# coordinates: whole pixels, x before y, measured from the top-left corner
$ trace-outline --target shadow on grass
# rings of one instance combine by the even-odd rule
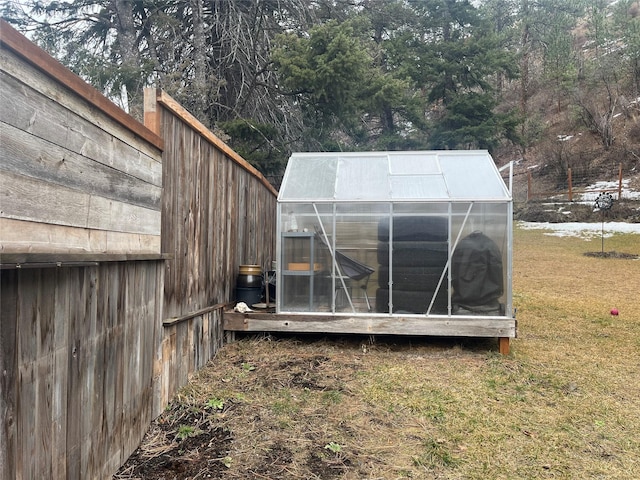
[[[625,259],[636,260],[640,259],[640,255],[621,252],[611,251],[605,252],[601,251],[599,252],[585,252],[584,255],[590,257],[604,258],[611,259]]]
[[[326,343],[348,350],[361,350],[365,347],[396,352],[410,351],[417,349],[438,352],[453,350],[462,350],[471,353],[487,353],[497,351],[499,341],[495,338],[469,337],[458,337],[391,335],[334,334],[292,333],[244,333],[236,332],[236,340],[247,338],[253,338],[257,339],[267,337],[274,341],[282,340],[291,341],[297,341],[309,345],[314,344],[319,345]]]

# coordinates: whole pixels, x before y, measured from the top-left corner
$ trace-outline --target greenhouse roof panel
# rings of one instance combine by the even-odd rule
[[[492,158],[487,151],[416,151],[412,152],[358,152],[294,153],[289,160],[278,199],[283,202],[334,201],[338,202],[363,201],[426,201],[477,200],[506,201],[512,198]]]
[[[364,155],[356,157],[340,157],[338,165],[335,194],[335,200],[377,200],[380,198],[389,198],[390,194],[390,187],[388,179],[388,171],[389,165],[388,158],[383,155]]]
[[[447,190],[447,186],[442,175],[399,175],[390,177],[391,187],[391,198],[395,200],[410,199],[435,199],[446,200],[450,198]]]
[[[462,154],[458,155],[453,154],[442,156],[440,162],[449,191],[450,197],[454,199],[461,198],[501,198],[509,195],[502,179],[491,156],[487,154],[474,156]]]
[[[390,154],[388,157],[390,168],[390,175],[414,175],[437,174],[441,174],[438,158],[437,154],[429,154],[429,152],[400,152],[396,154]]]
[[[300,199],[330,199],[334,198],[338,163],[338,157],[334,156],[329,156],[311,155],[297,158],[294,154],[290,159],[286,169],[279,195],[279,198]]]

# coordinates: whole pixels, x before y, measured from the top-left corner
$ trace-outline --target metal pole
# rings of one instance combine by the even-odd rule
[[[601,210],[601,252],[604,256],[604,210]]]

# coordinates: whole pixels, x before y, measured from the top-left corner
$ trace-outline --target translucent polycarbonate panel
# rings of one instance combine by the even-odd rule
[[[448,154],[439,160],[451,199],[509,199],[510,197],[506,189],[504,182],[500,176],[491,157],[487,154],[482,155]]]
[[[283,277],[288,286],[297,292],[294,298],[284,294],[282,308],[291,311],[304,311],[303,304],[314,313],[324,312],[365,314],[373,311],[373,302],[375,298],[376,284],[369,281],[376,269],[377,233],[379,218],[388,215],[390,207],[388,203],[371,203],[355,202],[318,205],[316,218],[317,224],[313,227],[316,233],[315,240],[320,250],[324,254],[321,269],[314,276],[314,294],[308,299],[301,292],[299,284],[294,285],[287,277],[302,276],[285,271]]]
[[[320,217],[333,215],[331,205],[325,204],[301,203],[280,203],[278,212],[280,224],[280,231],[284,232],[299,231],[315,231],[316,226],[321,222]]]
[[[512,249],[509,216],[509,203],[499,203],[458,203],[452,204],[452,214],[451,247],[453,251],[467,249],[466,254],[470,264],[476,261],[474,255],[468,250],[469,244],[473,238],[484,238],[483,247],[487,250],[483,252],[482,259],[488,259],[488,264],[483,266],[482,274],[489,277],[481,284],[483,289],[492,284],[496,285],[501,284],[502,288],[498,295],[497,286],[490,301],[495,305],[499,305],[499,314],[495,309],[483,311],[490,302],[483,302],[479,300],[472,301],[470,306],[465,306],[462,311],[470,311],[474,314],[502,315],[506,312],[510,315],[512,306],[510,304],[512,296],[510,279],[511,265],[511,257],[509,253]],[[464,300],[459,300],[460,293],[464,298],[465,292],[461,289],[457,297],[453,297],[455,307],[459,309]],[[492,248],[499,252],[495,257],[490,253]],[[472,285],[467,288],[474,288],[481,291],[478,285]],[[497,281],[497,277],[501,277],[501,282]]]
[[[427,201],[445,199],[461,200],[474,199],[482,200],[511,199],[507,189],[490,155],[485,151],[423,151],[419,152],[332,153],[303,153],[293,154],[289,161],[279,196],[280,201],[308,200],[317,202],[328,201],[393,201],[418,199]]]
[[[388,160],[386,155],[367,155],[357,157],[353,156],[345,157],[340,157],[337,172],[336,191],[335,198],[340,201],[353,200],[384,200],[390,198],[390,188],[388,176]]]
[[[378,313],[401,315],[447,315],[449,300],[447,275],[447,264],[449,249],[449,202],[397,202],[390,205],[390,214],[380,218],[377,233],[377,283],[375,308]]]
[[[448,199],[449,197],[444,179],[441,175],[417,175],[411,176],[399,175],[390,177],[391,191],[391,197],[393,200],[408,199],[434,200],[443,199]]]
[[[452,204],[452,241],[455,241],[458,232],[462,231],[462,235],[467,235],[472,232],[479,231],[497,240],[505,238],[505,234],[509,225],[508,218],[508,204],[506,203],[456,202]]]
[[[393,215],[423,215],[423,214],[448,215],[449,207],[449,202],[431,202],[427,203],[423,202],[407,202],[409,203],[402,202],[402,203],[393,203]]]
[[[276,293],[277,310],[285,312],[312,312],[323,307],[326,313],[329,295],[325,272],[330,264],[325,255],[318,240],[315,227],[323,222],[331,222],[333,208],[331,204],[295,203],[278,203],[278,226],[280,233],[277,238]]]
[[[331,156],[302,156],[296,157],[295,155],[290,158],[279,194],[279,201],[299,200],[306,199],[310,200],[329,199],[334,198],[336,180],[337,176],[338,162],[338,158]]]
[[[278,305],[279,311],[300,312],[325,312],[329,311],[331,291],[327,272],[331,265],[326,251],[315,232],[291,231],[281,233],[280,262],[278,273],[277,286]]]
[[[291,312],[402,315],[472,315],[511,316],[513,310],[511,286],[512,239],[511,198],[489,154],[483,151],[339,153],[294,154],[287,169],[278,203],[278,226],[280,233],[276,242],[278,265],[277,312]],[[456,248],[469,244],[475,237],[481,238],[497,252],[487,269],[498,273],[504,288],[498,298],[493,291],[489,302],[472,298],[472,303],[464,305],[468,298],[460,285],[460,262],[453,268]],[[483,290],[496,279],[473,284]]]
[[[509,202],[447,202],[377,202],[299,203],[279,204],[279,222],[290,227],[290,217],[295,216],[294,228],[281,229],[278,248],[277,311],[299,313],[423,315],[470,315],[511,316],[513,312],[511,282],[511,238],[509,215],[511,210]],[[493,273],[493,279],[480,284],[484,290],[499,276],[502,289],[499,294],[494,290],[489,292],[490,299],[473,299],[470,305],[463,304],[459,296],[469,295],[461,288],[456,291],[456,275],[460,275],[460,263],[453,267],[456,249],[468,244],[471,238],[479,235],[498,252],[486,269]]]
[[[390,168],[389,170],[391,175],[426,175],[441,174],[441,172],[436,154],[427,154],[419,152],[415,153],[403,152],[390,154],[389,158]]]
[[[390,208],[390,204],[387,202],[377,202],[373,203],[355,202],[352,203],[348,202],[341,202],[335,204],[337,215],[360,215],[367,216],[388,215]]]
[[[379,219],[388,214],[389,204],[374,203],[324,204],[285,203],[279,205],[281,230],[278,247],[277,312],[337,313],[341,312],[366,314],[372,312],[376,289],[376,282],[369,282],[377,267],[377,240]]]
[[[378,242],[378,227],[380,219],[389,215],[389,204],[356,203],[341,205],[337,208],[333,233],[330,237],[331,245],[335,260],[331,274],[332,284],[336,293],[333,305],[335,312],[366,313],[373,311],[377,285],[376,281],[378,266],[377,256]]]

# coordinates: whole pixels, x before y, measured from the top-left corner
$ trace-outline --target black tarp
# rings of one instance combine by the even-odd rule
[[[454,291],[452,297],[452,302],[457,305],[471,307],[489,305],[495,302],[504,293],[503,278],[502,255],[496,243],[490,238],[481,232],[473,232],[459,242],[452,256],[452,284]]]

